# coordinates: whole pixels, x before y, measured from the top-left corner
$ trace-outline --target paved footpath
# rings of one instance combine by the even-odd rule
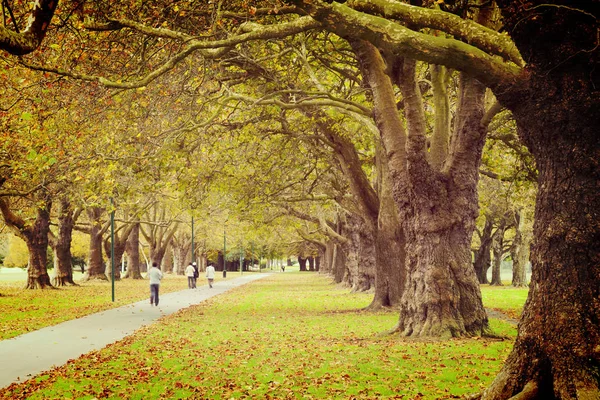
[[[216,282],[211,290],[206,284],[195,289],[189,289],[160,295],[159,307],[151,306],[147,300],[90,315],[35,331],[13,338],[0,341],[0,359],[2,363],[0,370],[0,387],[5,387],[14,382],[21,382],[53,367],[65,364],[68,360],[76,358],[93,350],[100,349],[129,335],[141,327],[152,323],[160,318],[252,281],[268,276],[268,273],[245,275],[239,278]]]

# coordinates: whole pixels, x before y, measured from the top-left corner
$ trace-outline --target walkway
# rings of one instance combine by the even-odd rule
[[[0,371],[0,387],[5,387],[14,382],[21,382],[53,367],[65,364],[68,360],[76,358],[93,350],[98,350],[131,334],[141,327],[152,323],[158,319],[247,283],[271,275],[265,273],[245,275],[239,278],[216,282],[211,290],[205,285],[195,290],[188,289],[161,295],[158,307],[151,306],[147,300],[105,311],[38,330],[13,338],[0,341],[0,359],[3,365]]]

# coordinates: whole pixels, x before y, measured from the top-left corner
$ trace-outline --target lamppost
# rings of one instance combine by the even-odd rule
[[[112,302],[116,301],[115,300],[115,265],[114,252],[115,254],[114,247],[114,217],[115,215],[113,198],[111,196],[110,200],[111,204],[111,280]]]
[[[244,251],[242,245],[240,248],[240,275],[244,274],[243,273],[243,253]]]
[[[223,257],[223,278],[226,278],[226,224],[224,224],[224,238]]]
[[[195,262],[195,255],[194,236],[194,218],[192,215],[191,222],[191,228],[192,232],[191,237],[191,256],[192,262]]]

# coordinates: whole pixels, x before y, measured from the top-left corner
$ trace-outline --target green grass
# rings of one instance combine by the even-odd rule
[[[269,398],[273,399],[334,398],[376,399],[381,398],[406,398],[444,399],[479,392],[491,382],[512,347],[512,340],[460,339],[445,341],[416,341],[383,334],[396,324],[398,316],[394,310],[371,313],[357,311],[370,303],[373,294],[353,293],[330,283],[328,278],[314,274],[285,272],[254,282],[167,317],[100,351],[93,352],[25,383],[0,390],[0,398],[29,399],[68,398],[159,399],[182,398],[222,399]],[[515,327],[502,321],[492,320],[492,326],[514,337]]]
[[[11,338],[27,332],[83,316],[147,299],[149,295],[148,280],[134,280],[126,279],[115,282],[115,303],[112,302],[112,282],[104,281],[77,282],[81,274],[76,274],[74,280],[81,286],[66,286],[58,289],[30,290],[24,289],[26,277],[25,273],[5,273],[0,275],[3,280],[0,280],[0,340]],[[183,276],[175,276],[167,274],[161,283],[161,294],[187,289],[187,278]],[[240,275],[236,272],[228,272],[227,279],[232,279]],[[204,283],[201,277],[198,284]]]
[[[519,319],[528,294],[528,288],[515,288],[511,286],[499,286],[481,285],[482,298],[484,306],[501,312],[515,319]]]

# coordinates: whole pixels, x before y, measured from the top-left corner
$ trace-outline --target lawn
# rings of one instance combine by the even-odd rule
[[[245,398],[297,399],[304,398],[342,398],[373,399],[377,398],[432,399],[456,398],[466,394],[478,392],[491,383],[511,348],[513,340],[461,339],[446,341],[426,341],[408,340],[384,333],[396,323],[398,313],[393,310],[375,313],[357,312],[371,302],[372,294],[353,293],[332,283],[327,277],[309,273],[285,272],[254,282],[167,317],[100,351],[91,353],[29,381],[0,391],[0,398],[27,399],[69,398],[157,399],[188,398],[216,399]],[[498,333],[514,337],[515,327],[503,321],[491,319],[492,326]]]
[[[126,279],[115,282],[115,302],[112,302],[112,286],[110,281],[102,281],[80,282],[81,273],[75,273],[74,279],[80,286],[66,286],[58,289],[32,290],[22,289],[25,285],[26,275],[15,271],[8,272],[4,268],[0,274],[0,341],[31,331],[72,319],[139,301],[149,297],[149,284],[147,280],[134,280]],[[187,277],[167,274],[161,283],[161,294],[186,289],[187,285]],[[238,272],[228,272],[227,280],[240,276]],[[205,281],[200,276],[199,285]]]

